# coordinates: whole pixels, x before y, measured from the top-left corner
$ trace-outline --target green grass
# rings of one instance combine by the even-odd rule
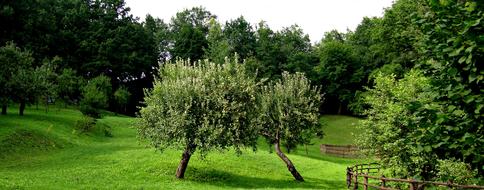
[[[336,157],[332,157],[328,155],[321,155],[320,150],[320,144],[328,144],[343,145],[354,144],[354,134],[360,133],[360,130],[356,128],[356,124],[358,123],[359,119],[354,117],[337,115],[325,115],[320,118],[320,122],[323,126],[323,130],[325,134],[322,139],[314,139],[310,145],[299,147],[292,153],[294,154],[322,160],[327,161],[337,162],[348,165],[354,164],[355,160],[346,160]],[[361,160],[360,158],[359,163],[364,162],[370,162],[370,160]]]
[[[354,134],[357,134],[361,132],[360,130],[356,128],[356,124],[358,123],[360,119],[353,117],[348,116],[332,115],[324,115],[319,121],[327,125],[322,128],[326,135],[318,144],[330,144],[343,145],[354,144]]]
[[[284,164],[274,153],[269,153],[266,146],[260,147],[256,153],[248,150],[236,157],[234,151],[218,152],[209,153],[204,160],[197,153],[191,158],[184,180],[177,180],[174,175],[181,155],[181,150],[168,150],[162,153],[156,151],[139,142],[136,137],[136,131],[133,127],[134,118],[114,116],[108,116],[98,121],[98,125],[106,125],[112,128],[113,137],[106,137],[97,134],[79,135],[73,132],[73,126],[75,122],[81,115],[78,111],[69,109],[52,109],[48,114],[43,110],[27,109],[25,116],[21,117],[11,108],[8,116],[0,116],[0,145],[8,145],[10,151],[0,152],[0,189],[345,189],[345,167],[362,160],[343,159],[319,154],[319,148],[309,147],[311,154],[307,154],[301,149],[288,155],[306,180],[302,183],[294,181]],[[327,139],[332,133],[328,125],[326,135]],[[324,118],[337,119],[341,118],[334,116]],[[23,138],[20,142],[17,138]]]

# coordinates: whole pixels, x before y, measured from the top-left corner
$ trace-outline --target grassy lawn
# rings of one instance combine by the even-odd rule
[[[343,162],[343,159],[337,157],[333,157],[325,155],[321,155],[320,150],[320,144],[327,144],[346,145],[354,143],[354,135],[352,134],[356,134],[360,131],[356,127],[356,125],[359,120],[358,118],[348,116],[332,115],[325,115],[320,118],[320,122],[323,126],[323,130],[325,134],[322,139],[314,139],[311,143],[311,145],[307,145],[307,147],[302,146],[297,148],[293,153],[299,155],[309,157],[316,159],[322,159],[328,161]],[[344,164],[350,165],[356,160],[351,160]],[[360,162],[370,162],[370,160],[360,160]]]
[[[348,116],[330,115],[324,115],[319,122],[327,124],[322,128],[326,135],[322,140],[318,141],[318,144],[328,144],[345,145],[354,143],[354,139],[353,134],[357,134],[361,131],[356,128],[356,124],[358,123],[360,119],[353,117]]]
[[[136,137],[136,130],[132,127],[135,119],[127,117],[107,116],[98,121],[98,125],[107,125],[112,127],[114,137],[105,137],[99,134],[81,135],[74,134],[72,126],[81,115],[78,111],[70,109],[52,109],[48,114],[43,110],[27,109],[24,117],[17,116],[16,110],[10,108],[8,116],[0,116],[0,189],[345,189],[345,167],[363,160],[344,159],[328,156],[320,155],[318,145],[308,146],[308,155],[302,148],[288,155],[306,180],[304,183],[295,182],[281,160],[273,153],[269,152],[267,146],[261,146],[257,152],[247,151],[237,157],[233,151],[221,152],[212,152],[203,160],[195,153],[190,162],[184,180],[176,180],[174,174],[181,156],[181,150],[168,150],[162,153],[156,151],[139,142]],[[318,142],[337,142],[346,143],[348,139],[337,140],[332,134],[347,134],[329,125],[325,128],[327,141],[323,140]],[[347,126],[348,122],[357,120],[349,117],[326,116],[327,123],[338,120],[335,125]],[[347,131],[351,131],[350,127],[345,129]]]

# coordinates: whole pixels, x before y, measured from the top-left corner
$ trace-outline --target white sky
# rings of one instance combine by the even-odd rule
[[[131,8],[131,13],[143,20],[148,13],[165,21],[169,22],[172,16],[183,9],[201,5],[213,14],[217,15],[220,22],[225,23],[225,21],[237,18],[241,15],[253,25],[263,20],[274,30],[279,30],[283,27],[285,27],[295,24],[299,25],[310,37],[312,42],[319,41],[323,36],[325,32],[335,29],[339,31],[354,30],[365,16],[382,16],[384,8],[391,6],[393,0],[236,0],[134,0],[125,0],[127,6]]]

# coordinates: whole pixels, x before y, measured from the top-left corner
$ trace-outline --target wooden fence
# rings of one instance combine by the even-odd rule
[[[358,157],[358,147],[353,145],[337,145],[321,144],[320,146],[320,150],[321,154],[327,154],[337,156],[339,157],[350,158]]]
[[[366,190],[370,188],[374,189],[387,190],[397,190],[397,188],[386,186],[390,182],[406,184],[410,190],[423,190],[427,187],[445,187],[451,189],[484,189],[484,186],[468,185],[461,185],[452,183],[451,181],[447,182],[441,182],[423,181],[411,179],[404,179],[388,178],[384,176],[376,177],[378,176],[372,176],[369,174],[376,174],[380,172],[380,165],[376,163],[372,163],[368,164],[361,164],[350,167],[347,168],[347,188],[355,190],[359,189],[359,185],[363,186],[363,189]],[[370,179],[375,182],[373,184],[369,182],[369,178]]]

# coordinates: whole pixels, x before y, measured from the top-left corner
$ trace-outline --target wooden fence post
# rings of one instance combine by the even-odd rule
[[[448,188],[448,189],[452,189],[452,185],[453,181],[452,180],[448,180],[447,182],[448,186],[447,184]]]
[[[352,181],[351,169],[348,167],[347,168],[347,175],[346,173],[347,177],[346,175],[347,179],[346,177],[347,186],[348,190],[350,188]]]
[[[354,175],[355,179],[354,184],[354,188],[352,189],[357,190],[358,188],[358,173],[357,173]]]
[[[364,183],[363,181],[364,185],[364,190],[368,190],[368,177],[366,176],[364,176]]]
[[[384,175],[382,175],[381,179],[382,183],[381,181],[381,187],[386,187],[386,179]]]
[[[412,179],[411,183],[410,181],[410,190],[417,190],[418,188],[418,184],[416,180],[415,179]]]

